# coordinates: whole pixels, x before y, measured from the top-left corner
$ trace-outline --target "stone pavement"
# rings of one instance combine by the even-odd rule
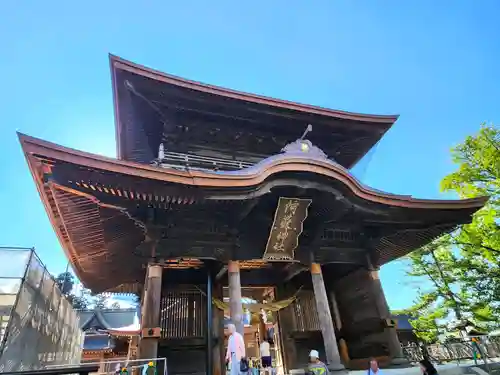
[[[488,360],[491,371],[490,373],[486,371],[487,367],[485,366],[483,361],[478,361],[478,365],[475,365],[473,360],[469,360],[463,361],[459,364],[455,362],[436,366],[439,375],[500,375],[500,358],[493,358]],[[384,369],[382,370],[384,375],[421,375],[421,369],[417,366],[406,368]],[[358,371],[350,371],[348,375],[366,375],[368,370],[360,370]],[[304,370],[292,370],[289,375],[304,375]]]
[[[439,375],[487,375],[490,373],[487,372],[483,362],[481,360],[476,367],[473,361],[464,361],[460,364],[454,363],[439,365],[436,367],[438,371]],[[410,367],[412,368],[390,369],[383,369],[383,375],[421,375],[420,367]],[[490,360],[490,366],[492,370],[491,374],[500,374],[500,359]],[[348,373],[351,375],[366,375],[367,371],[363,370],[364,371],[352,371]]]

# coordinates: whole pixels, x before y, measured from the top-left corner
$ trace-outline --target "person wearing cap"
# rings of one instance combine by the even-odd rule
[[[310,360],[308,368],[308,373],[315,375],[328,375],[329,371],[327,367],[324,363],[319,360],[319,352],[316,350],[311,350],[309,356],[309,360]]]

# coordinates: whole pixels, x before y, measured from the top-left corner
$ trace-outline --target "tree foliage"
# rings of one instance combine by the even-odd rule
[[[94,299],[94,304],[93,302],[94,308],[102,309],[106,308],[107,304],[108,297],[106,295],[102,294],[97,294]]]
[[[483,208],[475,214],[471,223],[460,227],[454,232],[438,239],[408,256],[412,268],[406,274],[424,280],[414,305],[406,311],[415,318],[412,323],[417,335],[422,339],[430,342],[435,341],[450,319],[469,320],[480,326],[498,326],[500,322],[500,226],[500,130],[492,126],[483,125],[476,135],[467,137],[463,143],[452,149],[452,159],[458,168],[452,173],[444,178],[441,184],[442,190],[455,192],[461,198],[472,198],[488,196],[489,200]]]
[[[79,288],[78,292],[75,292],[76,279],[70,272],[63,272],[55,278],[56,283],[64,296],[67,298],[75,309],[79,309],[98,308],[103,309],[108,306],[109,297],[104,294],[93,294],[88,290],[84,288]],[[117,309],[121,308],[119,302],[114,302],[110,307],[114,309]]]
[[[56,277],[55,280],[61,292],[72,305],[76,309],[84,309],[88,308],[89,304],[88,295],[84,289],[77,295],[74,293],[75,279],[73,275],[69,272],[63,272]]]

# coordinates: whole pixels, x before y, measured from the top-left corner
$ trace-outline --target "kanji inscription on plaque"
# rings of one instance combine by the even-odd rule
[[[307,216],[309,207],[312,201],[310,199],[288,198],[280,197],[278,203],[274,219],[263,258],[270,261],[294,261],[294,254],[299,242],[299,237],[303,229],[303,224]]]

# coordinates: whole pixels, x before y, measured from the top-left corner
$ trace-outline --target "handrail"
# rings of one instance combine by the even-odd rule
[[[62,368],[56,368],[35,370],[14,372],[2,372],[2,375],[59,375],[74,374],[87,375],[90,373],[96,373],[99,369],[99,365],[87,365],[85,366],[70,366]]]
[[[210,157],[193,154],[189,154],[170,152],[164,152],[163,158],[153,160],[151,164],[165,168],[179,168],[179,167],[192,169],[207,170],[223,169],[236,170],[250,167],[255,164],[249,162],[238,160],[218,158],[216,157]]]

